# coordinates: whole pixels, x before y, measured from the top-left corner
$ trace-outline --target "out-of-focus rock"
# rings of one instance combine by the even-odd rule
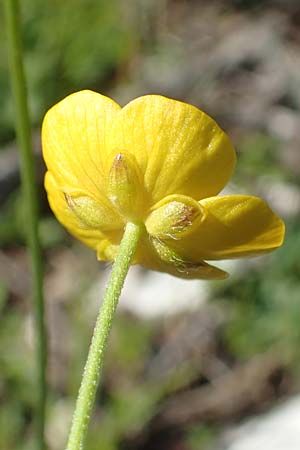
[[[259,191],[262,196],[269,202],[277,213],[281,216],[285,218],[289,218],[294,217],[300,212],[300,190],[296,185],[286,182],[271,180],[267,180],[262,178],[259,183]]]
[[[185,280],[161,273],[152,271],[146,271],[137,266],[131,268],[123,290],[119,306],[120,310],[128,310],[141,318],[150,319],[168,315],[175,314],[181,311],[189,311],[197,309],[201,304],[207,300],[209,292],[207,283],[197,280]],[[103,279],[100,284],[103,286]]]
[[[264,416],[248,421],[243,425],[231,430],[225,434],[224,441],[218,449],[233,450],[299,450],[300,446],[300,435],[299,431],[300,425],[300,396],[291,399]]]

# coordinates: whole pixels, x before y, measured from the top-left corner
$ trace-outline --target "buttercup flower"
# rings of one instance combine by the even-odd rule
[[[184,278],[220,279],[226,277],[227,273],[211,265],[205,261],[257,255],[271,251],[283,244],[284,224],[262,199],[246,195],[233,195],[217,196],[232,175],[236,161],[235,151],[228,137],[208,115],[191,105],[156,95],[148,95],[135,99],[122,108],[111,99],[91,91],[81,91],[67,97],[48,111],[43,122],[42,135],[43,151],[48,170],[44,180],[50,204],[57,218],[72,234],[97,251],[98,260],[113,261],[117,253],[125,225],[128,221],[143,224],[144,232],[138,247],[135,262],[151,269],[162,271]]]

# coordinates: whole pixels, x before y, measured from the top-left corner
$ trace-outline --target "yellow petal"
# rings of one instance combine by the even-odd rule
[[[168,273],[177,277],[188,279],[205,279],[212,280],[223,279],[229,277],[226,272],[203,261],[199,261],[195,263],[183,259],[171,249],[158,239],[152,237],[150,246],[144,239],[139,248],[136,262],[149,269]]]
[[[97,259],[103,261],[111,261],[111,262],[115,261],[118,251],[118,245],[113,244],[109,241],[107,240],[103,240],[98,244],[97,249]]]
[[[104,250],[112,244],[112,233],[108,233],[104,234],[99,228],[90,228],[79,218],[69,206],[66,200],[64,192],[60,190],[54,177],[51,172],[47,172],[45,178],[45,185],[48,195],[49,203],[57,219],[67,228],[70,233],[90,247],[96,250],[101,247],[102,252],[99,252],[103,259],[111,260],[108,256],[106,259]]]
[[[113,123],[110,136],[112,148],[119,148],[133,153],[144,175],[145,190],[152,196],[152,205],[169,194],[183,194],[198,200],[216,194],[225,186],[233,171],[236,159],[235,152],[229,138],[209,116],[195,107],[184,103],[156,95],[148,95],[134,100],[125,106],[118,114],[118,120]]]
[[[254,256],[274,250],[283,243],[285,227],[283,222],[270,208],[262,199],[256,197],[244,195],[230,195],[209,198],[201,201],[200,204],[204,211],[204,215],[196,228],[191,233],[184,237],[179,241],[170,241],[167,243],[181,255],[192,260],[196,261],[200,259],[209,260],[232,258],[247,256]]]
[[[104,177],[104,162],[107,158],[108,146],[107,137],[110,127],[120,108],[113,100],[92,91],[81,91],[68,96],[50,109],[45,116],[42,127],[42,142],[44,159],[49,170],[53,173],[59,186],[82,189],[95,195],[103,189]]]
[[[187,264],[183,267],[178,267],[167,264],[158,259],[150,265],[146,266],[149,269],[161,272],[167,273],[174,276],[185,279],[191,279],[214,280],[222,280],[228,278],[228,273],[216,267],[206,263],[202,261],[196,264]]]

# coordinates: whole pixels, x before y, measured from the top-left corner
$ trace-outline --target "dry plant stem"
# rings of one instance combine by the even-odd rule
[[[94,330],[93,336],[77,400],[70,433],[67,448],[67,450],[82,450],[87,429],[93,407],[98,382],[103,361],[109,333],[111,328],[112,322],[122,288],[131,263],[135,254],[139,239],[142,233],[143,226],[132,223],[127,223],[115,262],[112,271],[110,280],[108,284]]]
[[[38,402],[36,414],[37,428],[37,441],[39,450],[45,449],[44,432],[46,393],[46,383],[45,379],[46,367],[46,335],[44,323],[43,278],[43,274],[41,250],[38,234],[38,215],[35,166],[31,140],[31,131],[27,100],[26,83],[23,65],[22,54],[21,29],[20,13],[18,0],[5,0],[4,4],[8,43],[8,53],[10,61],[12,90],[14,95],[16,122],[16,130],[20,153],[22,186],[26,210],[27,239],[31,257],[32,287],[32,294],[35,317],[36,337],[37,370],[38,378],[37,384],[38,398]]]

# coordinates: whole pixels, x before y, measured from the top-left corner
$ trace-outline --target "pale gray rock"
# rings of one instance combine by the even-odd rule
[[[243,425],[232,430],[227,433],[224,440],[225,443],[218,449],[227,450],[300,450],[300,396],[294,397],[267,414],[257,418],[248,421]]]

